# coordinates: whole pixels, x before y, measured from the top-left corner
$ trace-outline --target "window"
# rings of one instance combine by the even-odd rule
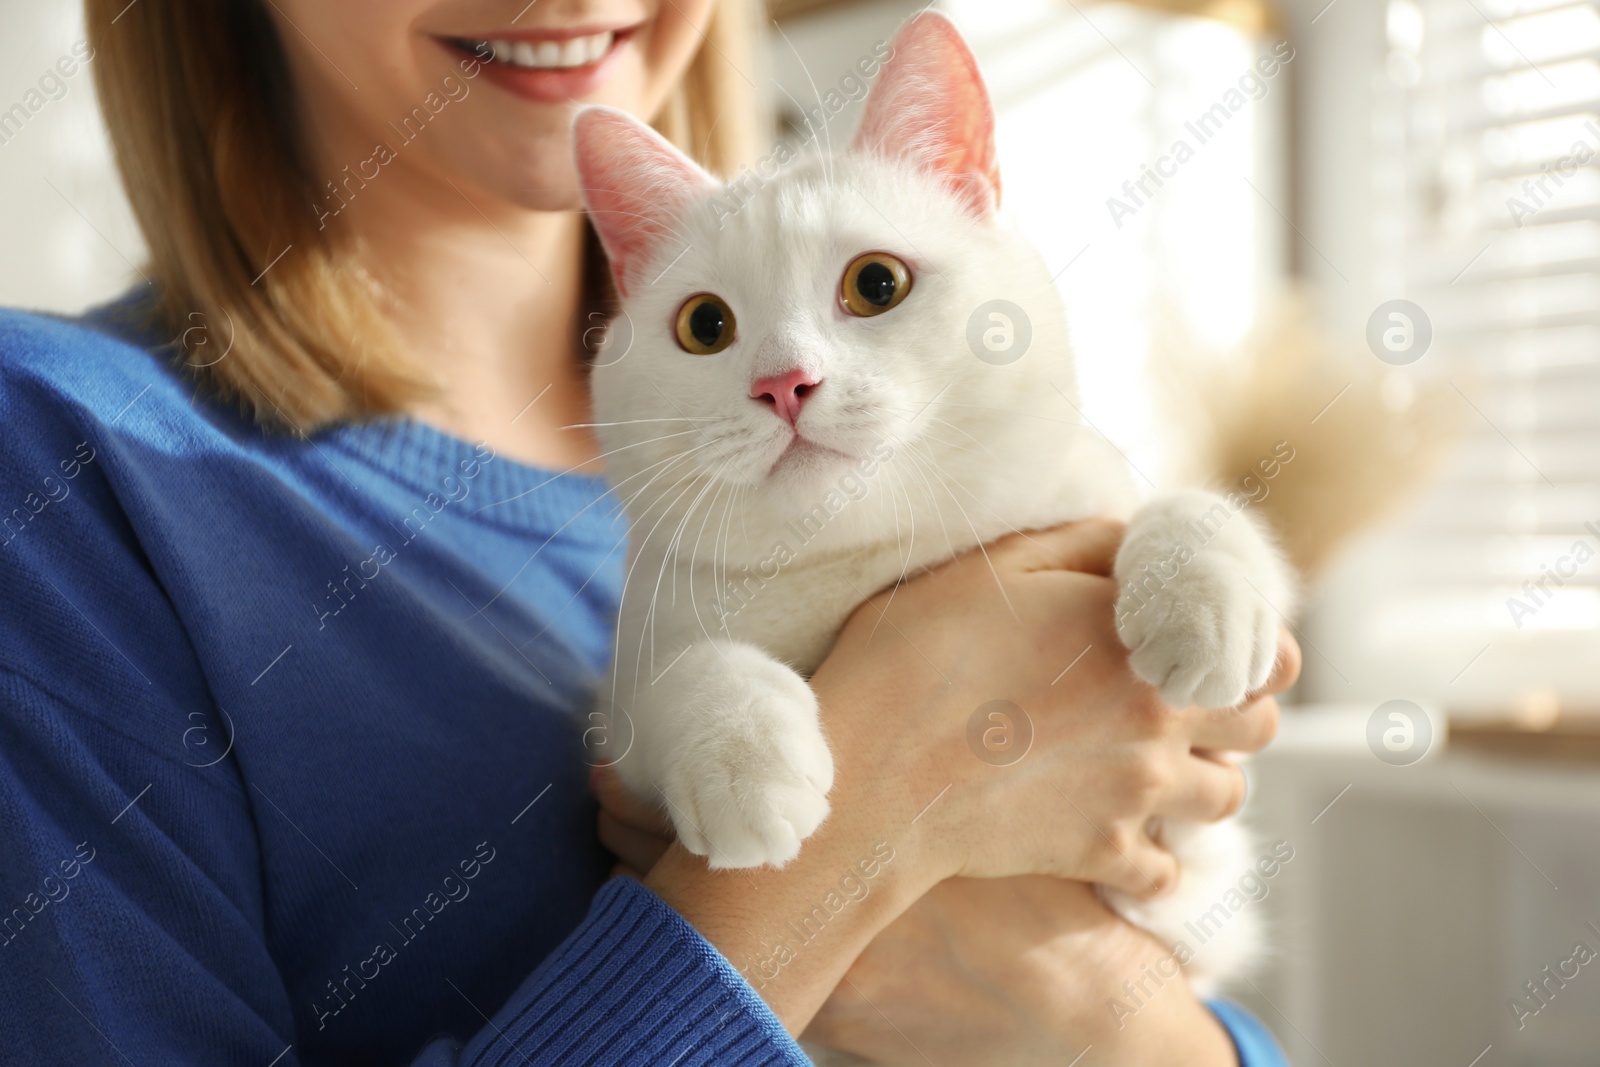
[[[1281,185],[1277,130],[1288,71],[1239,84],[1270,46],[1235,25],[1115,3],[1080,5],[1051,0],[1000,6],[980,0],[958,0],[946,7],[974,44],[996,107],[1006,209],[1044,255],[1066,300],[1087,417],[1158,483],[1175,447],[1146,364],[1158,322],[1176,318],[1183,333],[1219,351],[1237,343],[1252,326],[1260,297],[1281,270]]]
[[[1398,375],[1432,375],[1461,394],[1463,436],[1451,467],[1397,525],[1356,554],[1335,579],[1316,633],[1348,685],[1313,667],[1318,695],[1431,698],[1461,710],[1591,702],[1600,694],[1600,444],[1600,64],[1600,11],[1592,5],[1536,0],[1389,0],[1375,130],[1373,235],[1376,262],[1393,264],[1399,292],[1425,310],[1435,332],[1431,353]]]

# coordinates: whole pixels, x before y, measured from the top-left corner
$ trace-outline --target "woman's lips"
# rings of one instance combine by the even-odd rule
[[[480,60],[482,74],[496,85],[522,97],[546,103],[558,103],[582,98],[597,89],[608,77],[636,27],[622,29],[553,31],[498,36],[490,38],[454,37],[438,39],[453,51]]]

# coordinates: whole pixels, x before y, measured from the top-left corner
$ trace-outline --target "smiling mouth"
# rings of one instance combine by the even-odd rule
[[[606,30],[586,35],[561,37],[485,39],[464,37],[448,37],[442,39],[457,50],[469,54],[483,63],[525,71],[568,71],[590,66],[603,60],[630,31]]]

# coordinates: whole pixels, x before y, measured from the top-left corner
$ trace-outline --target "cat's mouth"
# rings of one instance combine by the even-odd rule
[[[853,463],[855,458],[843,452],[820,444],[796,432],[787,446],[774,462],[767,475],[769,479],[790,474],[813,473],[821,469],[834,467],[841,462]]]

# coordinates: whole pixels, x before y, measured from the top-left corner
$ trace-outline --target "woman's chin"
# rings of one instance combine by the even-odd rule
[[[524,132],[519,143],[509,150],[483,151],[486,145],[507,145],[509,141],[492,129],[471,131],[467,140],[453,144],[441,143],[438,152],[432,154],[429,167],[480,206],[484,197],[529,211],[570,212],[583,210],[578,174],[571,160],[570,135],[565,131],[528,135]],[[453,198],[458,194],[446,188],[444,193]]]

